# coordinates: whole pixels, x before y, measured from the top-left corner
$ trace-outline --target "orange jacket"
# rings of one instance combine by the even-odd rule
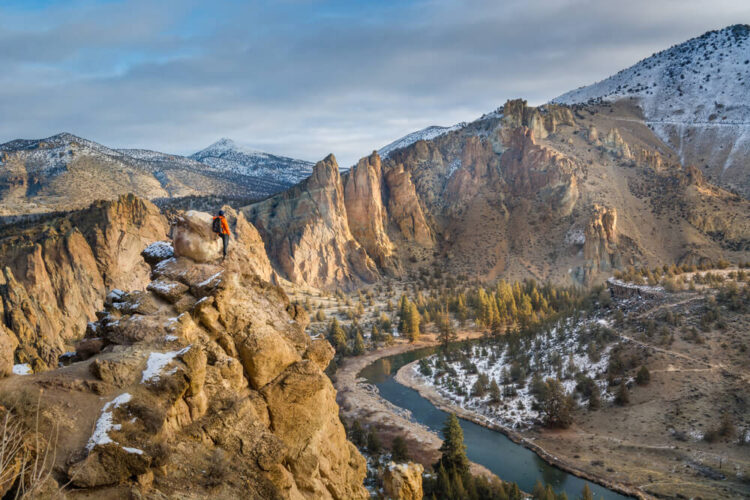
[[[225,234],[229,235],[231,234],[229,228],[226,218],[223,216],[214,216],[214,219],[219,218],[221,222],[221,230],[222,228],[221,234]]]

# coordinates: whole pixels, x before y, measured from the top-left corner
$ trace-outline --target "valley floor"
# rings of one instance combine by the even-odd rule
[[[685,329],[678,331],[676,340],[667,345],[624,328],[615,329],[620,342],[628,352],[637,352],[650,369],[651,381],[646,387],[636,386],[630,391],[630,403],[621,407],[605,401],[597,412],[580,408],[575,411],[574,424],[566,429],[550,429],[537,425],[521,425],[515,430],[502,426],[506,419],[495,415],[496,410],[467,397],[456,396],[420,374],[418,361],[402,367],[396,376],[398,382],[414,389],[436,406],[487,427],[498,429],[535,451],[548,461],[568,471],[622,491],[636,491],[641,495],[665,498],[747,498],[750,494],[747,475],[750,470],[750,445],[737,442],[747,439],[742,413],[736,422],[738,437],[706,441],[703,436],[718,425],[719,415],[731,408],[742,410],[748,397],[747,384],[750,371],[742,353],[750,333],[747,316],[726,314],[724,328],[706,333],[700,343],[690,342],[683,338]],[[685,318],[698,317],[706,299],[705,295],[694,293],[667,294],[666,300],[637,312],[636,319],[653,318],[669,310]],[[728,348],[728,344],[738,344],[738,349]]]

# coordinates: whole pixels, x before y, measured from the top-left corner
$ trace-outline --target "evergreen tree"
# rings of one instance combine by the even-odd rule
[[[621,406],[627,405],[629,402],[629,391],[624,381],[619,384],[617,392],[615,396],[615,403]]]
[[[391,447],[391,457],[393,461],[400,463],[407,462],[409,458],[407,445],[405,440],[401,435],[394,437]]]
[[[589,410],[593,411],[599,409],[601,406],[601,401],[598,387],[596,389],[591,392],[588,402],[588,406]]]
[[[329,330],[329,339],[334,348],[336,352],[342,354],[346,354],[347,348],[347,338],[346,333],[339,323],[336,317],[334,317],[330,325]]]
[[[367,448],[370,453],[374,455],[379,455],[381,451],[382,446],[378,435],[375,429],[371,428],[367,436]]]
[[[354,445],[360,448],[365,447],[366,441],[366,434],[359,421],[355,420],[352,425],[350,432],[350,439]]]
[[[461,474],[468,472],[469,468],[469,464],[463,439],[463,433],[458,420],[455,414],[449,414],[444,425],[442,432],[444,440],[439,450],[442,454],[438,464],[448,470],[454,470]]]
[[[365,346],[363,338],[361,334],[358,331],[356,334],[352,351],[353,355],[358,356],[365,353]]]
[[[490,403],[495,404],[500,403],[501,399],[501,394],[500,389],[495,379],[494,378],[491,382],[489,387]]]
[[[408,334],[409,332],[410,315],[411,311],[410,302],[405,294],[403,294],[399,302],[399,310],[398,314],[399,322],[398,329],[401,334]]]

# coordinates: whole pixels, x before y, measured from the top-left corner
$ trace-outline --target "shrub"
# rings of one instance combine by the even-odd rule
[[[636,383],[641,386],[649,385],[650,380],[650,373],[646,366],[641,366],[636,375]]]
[[[618,388],[617,392],[615,396],[615,403],[621,406],[627,405],[630,401],[629,390],[624,382],[621,382]]]

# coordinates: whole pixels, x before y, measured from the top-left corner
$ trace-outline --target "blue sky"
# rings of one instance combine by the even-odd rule
[[[403,134],[434,124],[445,125],[470,120],[503,104],[506,99],[522,97],[538,105],[570,89],[599,80],[659,50],[712,29],[750,21],[750,1],[634,0],[628,2],[595,0],[484,0],[344,1],[278,0],[270,2],[229,0],[169,0],[97,1],[5,0],[0,5],[0,143],[17,138],[39,138],[66,131],[112,146],[146,148],[187,155],[225,136],[251,147],[314,161],[333,151],[343,167]]]

